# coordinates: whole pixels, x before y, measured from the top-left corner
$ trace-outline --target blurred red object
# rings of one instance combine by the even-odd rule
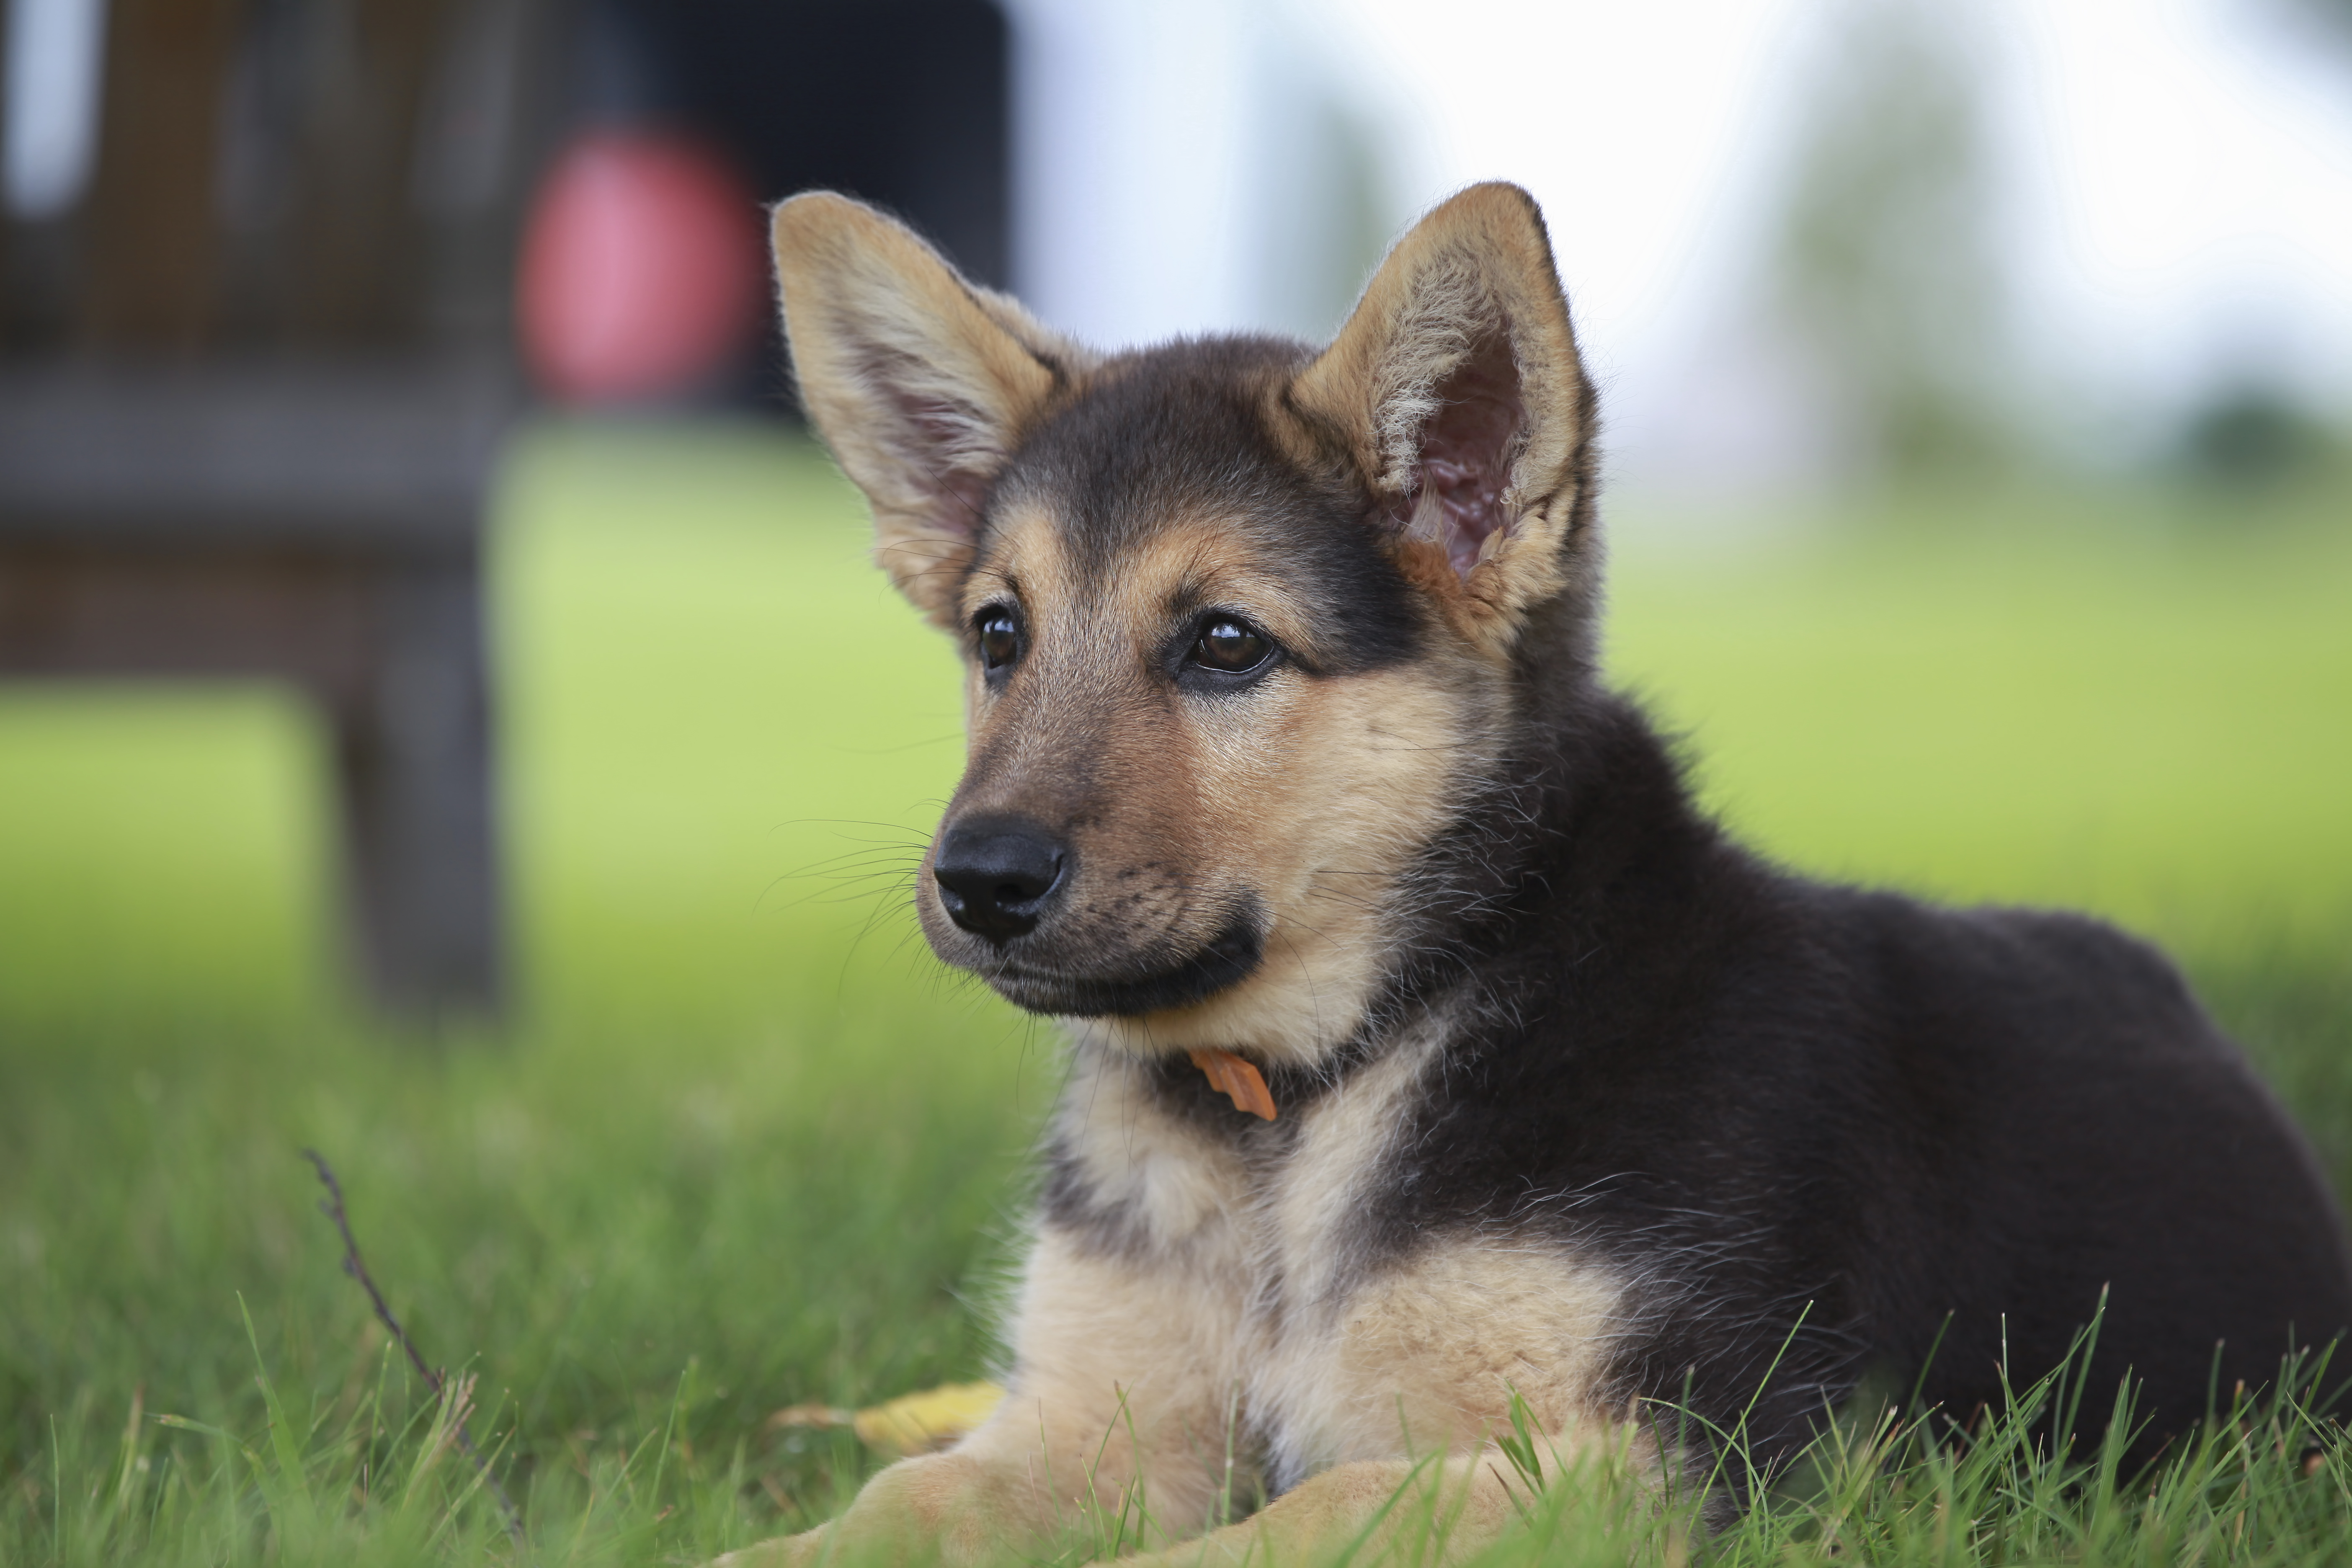
[[[526,227],[518,276],[518,321],[524,358],[540,387],[561,401],[588,404],[656,400],[693,390],[711,379],[743,345],[760,319],[764,270],[755,197],[721,157],[692,140],[653,132],[602,131],[582,135],[557,159],[535,197]]]

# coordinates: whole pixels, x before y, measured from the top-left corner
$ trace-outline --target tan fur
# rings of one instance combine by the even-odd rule
[[[1474,1556],[1511,1526],[1519,1502],[1505,1472],[1488,1455],[1452,1456],[1435,1463],[1402,1459],[1358,1461],[1334,1467],[1279,1499],[1254,1518],[1211,1532],[1198,1541],[1124,1560],[1132,1568],[1222,1568],[1228,1564],[1283,1565],[1309,1563],[1339,1552],[1346,1562],[1381,1562],[1394,1544],[1426,1530],[1441,1547],[1434,1560],[1453,1563]]]
[[[1507,1424],[1512,1393],[1517,1393],[1546,1433],[1571,1433],[1610,1420],[1593,1396],[1620,1291],[1616,1279],[1546,1245],[1517,1247],[1506,1237],[1438,1247],[1399,1276],[1350,1300],[1336,1332],[1306,1344],[1290,1379],[1297,1405],[1292,1418],[1312,1445],[1303,1455],[1311,1468],[1392,1455],[1402,1447],[1418,1452],[1474,1448]]]
[[[843,468],[868,498],[877,525],[877,558],[903,593],[939,625],[952,625],[953,592],[971,557],[971,500],[1063,383],[1093,363],[1091,354],[1030,319],[1013,300],[967,284],[914,234],[856,202],[828,193],[809,193],[777,206],[771,228],[785,326],[802,399]]]
[[[1418,435],[1435,407],[1434,388],[1470,352],[1480,333],[1499,327],[1508,331],[1528,412],[1525,442],[1513,467],[1506,503],[1512,521],[1487,542],[1466,580],[1455,574],[1418,516],[1409,528],[1408,569],[1465,638],[1492,657],[1508,652],[1528,607],[1570,585],[1569,573],[1582,552],[1566,548],[1576,496],[1572,458],[1582,436],[1578,354],[1541,222],[1526,193],[1507,184],[1481,184],[1464,191],[1428,214],[1387,257],[1335,342],[1296,382],[1299,407],[1345,434],[1360,466],[1394,498],[1412,493]]]
[[[1140,1018],[1092,1020],[1087,1026],[1129,1049],[1149,1052],[1202,1046],[1244,1047],[1272,1062],[1309,1065],[1351,1036],[1388,961],[1400,871],[1442,821],[1465,773],[1474,773],[1479,760],[1458,693],[1425,664],[1310,686],[1296,678],[1276,700],[1255,705],[1202,739],[1211,764],[1196,783],[1195,798],[1218,836],[1220,859],[1245,872],[1273,917],[1261,969],[1248,980],[1194,1006]]]
[[[966,617],[1005,583],[1017,583],[1033,625],[1034,671],[1027,689],[1051,699],[993,698],[975,672],[967,689],[972,756],[991,753],[984,781],[957,801],[962,810],[1051,798],[1073,755],[1118,773],[1122,785],[1076,837],[1083,862],[1125,879],[1075,889],[1078,900],[1117,900],[1114,940],[1208,939],[1231,878],[1244,877],[1272,915],[1263,965],[1249,980],[1195,1006],[1082,1026],[1100,1039],[1144,1055],[1202,1047],[1245,1049],[1270,1062],[1312,1063],[1352,1033],[1385,963],[1400,871],[1486,766],[1474,683],[1461,680],[1444,658],[1352,679],[1313,681],[1295,671],[1277,671],[1250,705],[1166,706],[1142,690],[1143,675],[1166,624],[1165,606],[1186,586],[1247,606],[1276,635],[1312,647],[1312,607],[1291,603],[1225,530],[1176,528],[1141,550],[1112,595],[1082,604],[1068,588],[1050,515],[1018,512],[962,598]],[[928,925],[946,930],[932,888],[918,894]]]
[[[1475,1448],[1505,1422],[1514,1386],[1549,1432],[1563,1432],[1605,1415],[1587,1395],[1600,1373],[1598,1352],[1609,1331],[1620,1289],[1609,1274],[1547,1245],[1520,1247],[1506,1236],[1434,1245],[1397,1273],[1355,1279],[1355,1260],[1335,1249],[1372,1173],[1381,1169],[1410,1103],[1421,1092],[1439,1040],[1434,1028],[1349,1079],[1307,1111],[1297,1151],[1260,1199],[1251,1404],[1292,1436],[1287,1466],[1307,1472],[1353,1460]],[[1281,1300],[1264,1300],[1264,1279],[1282,1280]]]
[[[1191,1268],[1222,1271],[1230,1284],[1244,1285],[1247,1271],[1235,1219],[1254,1206],[1251,1174],[1236,1152],[1158,1110],[1143,1088],[1141,1065],[1121,1054],[1081,1046],[1055,1117],[1055,1131],[1106,1202],[1127,1205],[1143,1219],[1150,1248]]]
[[[1515,1391],[1559,1456],[1622,1450],[1627,1440],[1595,1389],[1599,1354],[1612,1331],[1620,1282],[1555,1247],[1494,1237],[1437,1245],[1401,1266],[1366,1273],[1339,1248],[1345,1215],[1381,1161],[1435,1054],[1435,1033],[1403,1047],[1302,1112],[1297,1146],[1275,1170],[1252,1173],[1227,1146],[1162,1113],[1141,1088],[1142,1067],[1122,1056],[1083,1051],[1056,1127],[1108,1198],[1131,1203],[1148,1228],[1140,1249],[1107,1254],[1050,1226],[1037,1237],[1017,1300],[1009,1399],[951,1454],[906,1461],[883,1473],[835,1527],[836,1546],[903,1538],[911,1513],[952,1562],[969,1562],[965,1542],[1044,1541],[1086,1518],[1147,1509],[1157,1539],[1181,1539],[1218,1521],[1229,1423],[1281,1426],[1304,1444],[1276,1461],[1318,1474],[1258,1519],[1207,1536],[1211,1550],[1241,1549],[1266,1529],[1297,1544],[1361,1526],[1413,1477],[1415,1460],[1452,1456],[1436,1475],[1472,1490],[1456,1534],[1464,1542],[1489,1539],[1514,1516],[1495,1484],[1489,1438],[1506,1429]],[[819,1542],[814,1531],[773,1561],[807,1562]],[[960,1509],[985,1520],[975,1535]]]
[[[1508,331],[1527,413],[1507,492],[1510,521],[1461,573],[1423,519],[1406,519],[1397,558],[1457,637],[1405,665],[1340,678],[1276,666],[1242,702],[1188,700],[1153,672],[1182,604],[1233,605],[1304,658],[1324,633],[1317,605],[1297,603],[1227,517],[1163,517],[1106,584],[1081,584],[1048,500],[1017,499],[999,513],[982,558],[950,503],[1092,371],[1092,362],[997,299],[964,286],[913,236],[838,197],[798,198],[777,212],[778,268],[805,399],[845,468],[873,500],[881,559],[926,616],[952,628],[1012,595],[1026,629],[1018,679],[968,684],[971,765],[956,812],[1019,811],[1053,821],[1077,854],[1065,916],[1100,955],[1197,952],[1245,889],[1270,922],[1258,970],[1207,1001],[1144,1016],[1080,1021],[1054,1136],[1099,1212],[1099,1225],[1045,1226],[1031,1247],[1012,1327],[1011,1396],[954,1450],[885,1469],[835,1524],[739,1558],[799,1563],[838,1546],[973,1563],[1004,1545],[1042,1544],[1087,1514],[1148,1506],[1158,1542],[1210,1531],[1168,1560],[1285,1551],[1370,1528],[1402,1489],[1458,1510],[1456,1543],[1491,1541],[1516,1515],[1490,1443],[1517,1396],[1563,1452],[1622,1451],[1630,1436],[1603,1401],[1601,1363],[1622,1309],[1622,1280],[1559,1244],[1497,1231],[1436,1237],[1405,1255],[1360,1256],[1352,1228],[1440,1062],[1448,1022],[1435,1017],[1308,1101],[1283,1108],[1279,1141],[1238,1142],[1167,1109],[1152,1080],[1165,1054],[1203,1046],[1311,1068],[1354,1035],[1387,967],[1412,859],[1492,771],[1502,669],[1526,608],[1563,585],[1590,552],[1568,549],[1582,384],[1539,222],[1521,193],[1480,186],[1439,207],[1390,256],[1338,341],[1263,410],[1275,438],[1309,457],[1339,432],[1366,472],[1401,499],[1439,386],[1483,334]],[[1222,1528],[1229,1439],[1263,1434],[1276,1474],[1305,1479],[1255,1520]],[[960,941],[926,875],[918,907],[937,944]]]

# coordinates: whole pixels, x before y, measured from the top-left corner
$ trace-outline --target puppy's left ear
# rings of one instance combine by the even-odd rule
[[[1579,356],[1542,220],[1534,200],[1517,186],[1497,182],[1469,187],[1430,212],[1389,254],[1335,342],[1293,384],[1292,402],[1313,421],[1341,435],[1389,523],[1400,531],[1399,558],[1463,629],[1489,648],[1507,647],[1529,606],[1565,589],[1587,565],[1591,542],[1579,536],[1589,505],[1593,395]]]

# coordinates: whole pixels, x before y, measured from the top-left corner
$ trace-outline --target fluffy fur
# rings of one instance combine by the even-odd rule
[[[2100,924],[2063,915],[1939,909],[1789,877],[1746,854],[1694,810],[1665,747],[1596,676],[1593,407],[1539,216],[1523,192],[1487,184],[1444,203],[1398,245],[1329,348],[1237,337],[1094,357],[968,285],[903,227],[840,196],[802,196],[777,210],[775,245],[790,341],[809,412],[874,507],[882,563],[967,652],[971,759],[917,895],[932,946],[1022,1005],[1069,1021],[1072,1061],[1012,1335],[1011,1398],[956,1449],[886,1469],[833,1527],[760,1549],[761,1560],[804,1562],[828,1543],[977,1558],[1143,1491],[1159,1530],[1225,1557],[1370,1528],[1402,1486],[1453,1487],[1464,1547],[1508,1524],[1507,1469],[1486,1458],[1517,1396],[1554,1444],[1658,1471],[1694,1459],[1692,1432],[1738,1424],[1769,1467],[1871,1379],[1916,1386],[1958,1426],[2055,1363],[2108,1293],[2094,1381],[2144,1380],[2137,1460],[2203,1414],[2210,1383],[2263,1382],[2291,1344],[2326,1341],[2352,1323],[2352,1269],[2332,1202],[2294,1131],[2158,954]],[[1230,1051],[1261,1069],[1279,1115],[1246,1116],[1187,1059],[1195,1047]],[[1276,1500],[1254,1520],[1223,1526],[1234,1447]]]

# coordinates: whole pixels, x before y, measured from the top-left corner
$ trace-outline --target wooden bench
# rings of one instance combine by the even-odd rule
[[[482,515],[498,448],[519,403],[506,301],[518,214],[552,116],[532,64],[556,56],[557,7],[541,0],[347,0],[337,5],[257,5],[229,0],[115,0],[108,8],[95,167],[79,198],[54,214],[16,214],[7,225],[0,326],[0,676],[265,677],[289,680],[316,700],[332,729],[352,954],[368,993],[387,1011],[424,1020],[496,1013],[505,994],[489,666],[481,620]]]

